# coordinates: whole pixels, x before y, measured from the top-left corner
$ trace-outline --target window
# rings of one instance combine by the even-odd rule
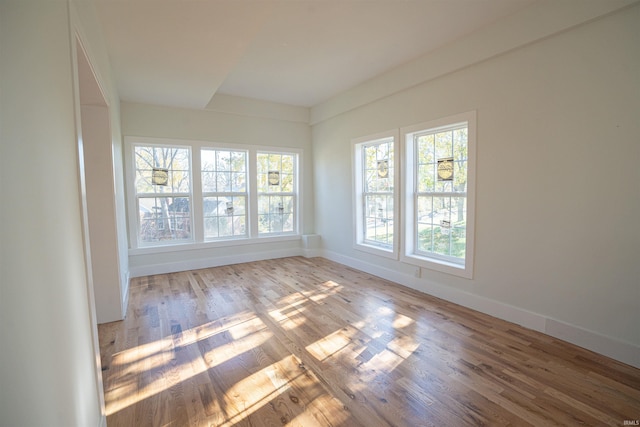
[[[297,155],[293,153],[265,152],[257,152],[257,181],[258,203],[258,234],[263,235],[282,233],[294,233],[297,229],[296,219],[297,215]]]
[[[224,238],[247,237],[247,151],[241,151],[206,149],[201,149],[201,165],[203,204],[204,234],[205,240]]]
[[[357,249],[375,253],[397,259],[398,238],[398,231],[396,193],[398,187],[397,182],[397,167],[395,149],[396,131],[354,140],[354,181],[356,198],[354,207],[355,215],[355,244]]]
[[[135,175],[135,208],[137,212],[137,240],[140,245],[148,245],[156,242],[189,241],[192,236],[191,226],[192,222],[191,211],[191,152],[189,148],[157,145],[135,145],[134,149]]]
[[[475,113],[468,113],[412,127],[403,130],[406,146],[407,168],[405,177],[406,187],[406,205],[407,231],[405,253],[405,261],[442,271],[469,277],[472,273],[475,149]]]
[[[207,246],[224,246],[255,243],[255,241],[285,240],[299,238],[300,221],[299,164],[302,152],[294,148],[276,149],[246,145],[221,144],[199,141],[183,141],[138,137],[125,137],[127,148],[126,153],[130,240],[132,250],[147,253],[175,250],[175,246],[179,244],[185,249]]]

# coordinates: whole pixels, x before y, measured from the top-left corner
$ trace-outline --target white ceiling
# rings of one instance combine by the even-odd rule
[[[386,71],[454,41],[532,4],[536,0],[97,0],[97,11],[102,24],[120,98],[125,101],[205,109],[216,93],[245,97],[307,107],[316,105],[339,93]]]

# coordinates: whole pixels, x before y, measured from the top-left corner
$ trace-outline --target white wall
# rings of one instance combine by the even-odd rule
[[[97,426],[103,421],[94,347],[95,325],[92,321],[83,244],[78,164],[69,8],[67,1],[15,1],[3,0],[0,4],[0,135],[2,151],[0,156],[1,200],[0,240],[1,244],[0,337],[0,424],[10,426]]]
[[[97,323],[105,323],[124,319],[120,281],[120,268],[118,254],[117,228],[114,189],[115,182],[113,165],[109,111],[107,106],[81,105],[81,121],[83,144],[88,222],[88,229],[91,253],[91,263]]]
[[[85,92],[99,92],[79,101],[84,104],[85,116],[79,109],[76,114],[89,126],[98,125],[92,129],[81,129],[77,131],[99,140],[94,143],[90,138],[85,145],[85,154],[90,156],[92,164],[86,165],[86,173],[89,180],[87,191],[97,206],[88,205],[91,212],[88,226],[94,230],[93,243],[94,284],[99,323],[122,319],[126,310],[129,278],[124,183],[122,148],[123,144],[120,127],[120,103],[113,78],[105,44],[93,0],[71,0],[71,16],[72,32],[82,45],[77,53],[78,62],[82,63],[82,56],[86,55],[89,65],[80,64],[80,74],[92,74],[90,82],[84,81],[86,86],[98,85],[98,88],[89,87]],[[107,113],[97,114],[98,110],[91,114],[91,108],[99,105],[108,109]],[[81,84],[79,98],[84,98]]]
[[[460,67],[459,58],[437,51],[432,58],[443,71],[449,63],[451,72],[425,76],[423,83],[386,95],[387,87],[402,87],[405,77],[412,74],[411,64],[313,109],[314,124],[312,130],[315,179],[316,232],[322,236],[324,256],[371,271],[416,288],[528,326],[568,340],[640,367],[640,203],[640,48],[640,6],[636,5],[537,41]],[[471,110],[477,110],[478,150],[477,166],[475,274],[472,281],[423,269],[421,279],[413,278],[413,267],[352,249],[351,139]],[[502,25],[501,32],[492,35],[494,41],[518,37],[518,26]],[[480,47],[471,43],[454,45],[452,52],[473,57]],[[429,64],[429,56],[416,61],[415,68]],[[367,93],[385,94],[364,102]],[[574,2],[575,16],[580,15],[580,3]]]
[[[214,103],[216,110],[197,110],[163,107],[122,102],[121,107],[122,131],[125,136],[137,136],[204,141],[219,143],[241,144],[296,148],[303,149],[301,171],[302,185],[301,194],[309,196],[302,198],[302,234],[312,234],[315,227],[313,209],[313,173],[310,130],[307,109],[226,96],[222,96]],[[290,241],[219,247],[198,245],[187,250],[164,252],[143,249],[130,251],[129,263],[132,276],[206,267],[269,258],[304,254],[301,239]]]

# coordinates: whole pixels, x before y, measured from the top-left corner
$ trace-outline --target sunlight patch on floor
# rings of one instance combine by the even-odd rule
[[[311,344],[306,346],[306,350],[317,359],[320,361],[324,361],[330,357],[336,354],[351,344],[353,334],[358,331],[353,330],[350,332],[340,329]]]
[[[223,327],[212,322],[164,338],[156,341],[129,349],[114,355],[110,369],[118,370],[114,386],[105,392],[106,402],[106,415],[112,414],[170,388],[184,380],[200,374],[211,368],[222,364],[261,345],[273,336],[265,324],[255,314],[243,313],[229,321],[230,325]],[[199,350],[192,347],[200,341],[213,337],[218,334],[226,334],[232,340],[207,351],[202,357]],[[171,363],[181,358],[187,360],[172,368]],[[147,380],[141,387],[139,377]],[[179,358],[177,352],[183,352]],[[170,371],[175,375],[168,375]]]

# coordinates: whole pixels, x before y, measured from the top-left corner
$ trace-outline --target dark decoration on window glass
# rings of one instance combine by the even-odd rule
[[[388,160],[379,160],[377,163],[378,177],[383,178],[387,178],[388,176],[389,171],[388,166]]]
[[[269,171],[268,174],[268,179],[269,185],[273,186],[277,186],[280,185],[280,172],[278,171]]]
[[[155,185],[165,186],[168,185],[168,169],[157,168],[153,168],[152,175],[152,184]]]
[[[454,177],[454,169],[453,158],[444,158],[442,159],[438,159],[437,164],[437,169],[438,181],[453,181]]]
[[[226,202],[226,214],[228,215],[232,215],[234,211],[233,203],[231,202]]]
[[[449,220],[441,220],[440,223],[441,227],[446,228],[450,228],[451,226],[451,221]]]
[[[279,202],[278,205],[277,210],[279,214],[283,214],[284,212],[284,207],[282,202]]]

